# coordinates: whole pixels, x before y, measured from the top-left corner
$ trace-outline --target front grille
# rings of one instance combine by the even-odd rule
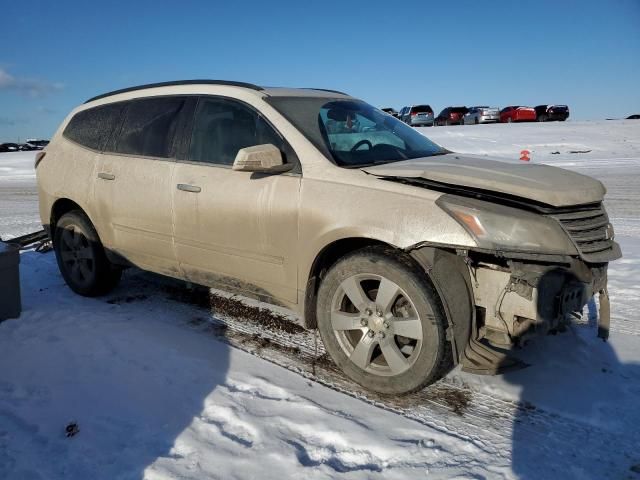
[[[589,207],[558,213],[554,213],[550,215],[561,223],[583,255],[588,256],[609,250],[613,248],[612,230],[610,226],[609,219],[603,206],[600,204],[594,207]]]

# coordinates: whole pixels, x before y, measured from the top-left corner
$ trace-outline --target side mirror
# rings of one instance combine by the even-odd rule
[[[272,144],[263,144],[240,149],[235,158],[232,169],[238,171],[266,173],[280,173],[285,172],[291,169],[292,165],[288,164],[284,164],[281,151],[277,147]]]

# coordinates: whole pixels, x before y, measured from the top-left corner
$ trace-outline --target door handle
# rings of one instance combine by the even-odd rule
[[[197,193],[201,192],[201,187],[187,184],[177,184],[177,189],[180,190],[188,192]]]
[[[99,179],[108,180],[115,180],[115,175],[101,172],[97,174]]]

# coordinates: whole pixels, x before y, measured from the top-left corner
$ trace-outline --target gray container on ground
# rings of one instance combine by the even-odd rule
[[[20,288],[19,265],[20,259],[19,246],[5,243],[0,241],[0,321],[19,317],[21,313],[21,301]]]

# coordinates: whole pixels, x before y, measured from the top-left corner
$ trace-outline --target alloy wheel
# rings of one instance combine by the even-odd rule
[[[63,265],[70,277],[77,283],[82,286],[89,285],[95,274],[96,263],[94,253],[88,239],[76,225],[69,225],[63,229],[60,239],[60,257]]]
[[[409,296],[396,283],[382,276],[371,274],[358,274],[345,279],[334,294],[330,318],[332,329],[342,350],[351,361],[362,370],[381,376],[396,376],[408,370],[414,363],[421,351],[423,334],[422,320]]]

